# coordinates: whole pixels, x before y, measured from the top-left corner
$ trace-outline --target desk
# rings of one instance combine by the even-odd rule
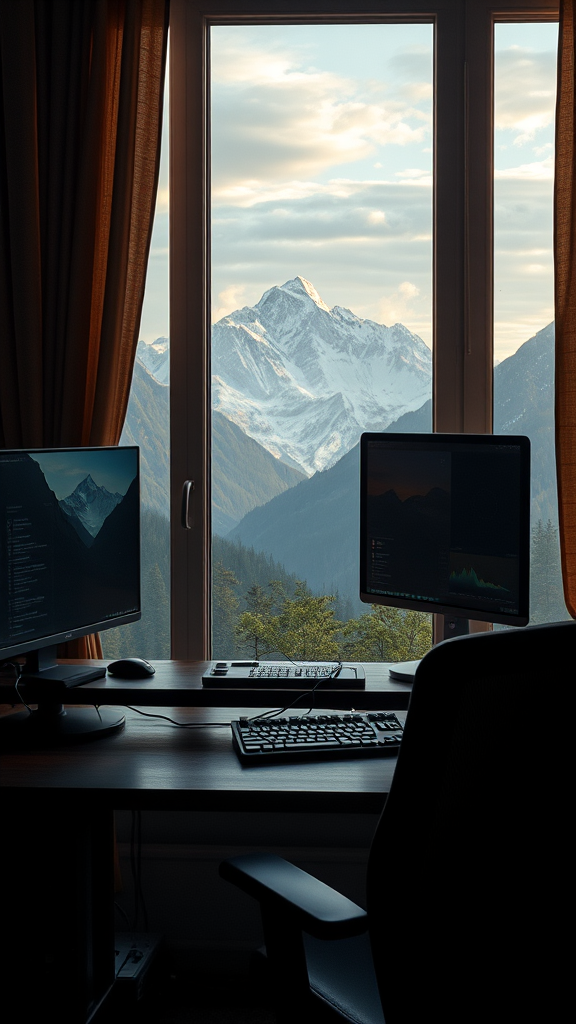
[[[92,742],[54,749],[7,753],[0,755],[0,787],[3,797],[5,834],[11,834],[11,843],[1,843],[4,879],[12,922],[4,927],[7,942],[8,977],[36,976],[36,980],[22,995],[33,1004],[28,1016],[32,1019],[40,1002],[39,1020],[48,1016],[51,1003],[61,1024],[85,1024],[113,983],[113,813],[115,809],[252,811],[353,812],[379,813],[389,790],[395,764],[395,757],[310,765],[242,767],[232,749],[229,729],[203,728],[211,722],[226,722],[242,713],[254,714],[258,705],[243,708],[175,707],[166,712],[180,721],[201,725],[199,729],[179,729],[159,719],[145,718],[127,708],[125,731]],[[173,698],[179,688],[178,704],[214,697],[215,691],[195,686],[176,688],[173,680],[191,679],[188,667],[169,663],[154,676],[155,696],[140,686],[104,680],[69,691],[76,704],[76,695],[92,703],[98,690],[98,703],[114,703],[122,698],[137,706],[159,702],[158,686]],[[407,703],[406,688],[399,684],[395,708]],[[359,707],[359,691],[354,691],[354,706]],[[5,905],[4,921],[11,921]]]
[[[155,675],[147,679],[128,682],[108,677],[73,688],[74,704],[136,704],[143,707],[210,707],[237,706],[240,700],[245,707],[282,707],[292,703],[298,691],[274,689],[267,691],[261,688],[250,690],[202,687],[202,676],[210,664],[204,661],[154,661]],[[365,663],[366,685],[365,690],[331,690],[321,687],[314,692],[314,705],[318,708],[350,708],[380,710],[407,709],[411,685],[391,680],[385,664]],[[305,695],[299,704],[304,710],[307,706]],[[86,663],[98,665],[97,661]]]

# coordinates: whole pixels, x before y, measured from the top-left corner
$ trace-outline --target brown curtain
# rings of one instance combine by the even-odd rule
[[[576,118],[575,64],[576,60],[575,15],[575,0],[561,0],[558,66],[558,86],[556,120],[556,162],[554,204],[555,258],[555,324],[556,346],[555,382],[556,392],[556,454],[562,567],[565,601],[570,614],[576,618],[576,163],[575,140]]]
[[[168,19],[168,0],[0,0],[0,448],[117,445],[127,408],[140,319],[157,186]],[[69,656],[96,656],[101,653],[98,638],[67,652]]]

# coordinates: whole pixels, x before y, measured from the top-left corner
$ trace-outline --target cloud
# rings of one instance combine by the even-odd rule
[[[430,238],[433,195],[430,187],[410,180],[401,182],[358,182],[342,181],[299,189],[295,186],[274,195],[273,201],[219,207],[213,214],[213,250],[215,262],[235,245],[252,247],[262,242],[272,243],[276,249],[290,242],[330,244],[337,240],[342,244],[359,239]]]
[[[537,161],[499,170],[495,170],[494,174],[495,180],[510,179],[520,180],[522,179],[526,180],[530,179],[537,180],[553,180],[554,174],[554,158],[552,155],[542,160]]]
[[[378,304],[378,318],[380,322],[390,325],[401,323],[406,326],[411,325],[410,329],[418,333],[418,325],[424,334],[430,332],[425,329],[429,326],[424,320],[429,321],[431,312],[429,301],[425,304],[422,310],[422,304],[417,305],[415,301],[420,294],[420,289],[415,283],[405,280],[385,296],[381,298]]]
[[[556,51],[537,52],[524,48],[514,46],[498,52],[496,59],[495,126],[497,130],[505,130],[515,133],[514,144],[518,146],[534,140],[538,131],[551,125],[554,119],[555,105]]]
[[[169,189],[167,185],[166,187],[159,187],[157,192],[156,207],[156,214],[167,213],[169,212]]]
[[[419,54],[414,55],[422,79],[412,80],[409,97],[404,82],[361,80],[302,65],[302,55],[278,47],[272,52],[252,44],[240,50],[229,45],[215,48],[213,52],[212,83],[212,158],[214,201],[231,200],[231,190],[236,190],[241,202],[243,188],[253,192],[259,187],[264,192],[275,184],[316,178],[330,168],[378,157],[382,147],[420,145],[429,140],[431,127],[430,60]]]
[[[243,296],[245,291],[245,287],[242,283],[238,285],[233,285],[219,292],[217,298],[217,303],[213,304],[211,314],[213,323],[217,322],[223,317],[244,305]]]

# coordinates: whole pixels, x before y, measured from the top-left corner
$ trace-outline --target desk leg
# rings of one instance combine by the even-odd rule
[[[0,853],[2,865],[2,972],[4,979],[5,1005],[12,1003],[16,1009],[15,1021],[56,1020],[61,1024],[87,1024],[110,991],[114,978],[114,888],[113,865],[113,811],[69,808],[66,812],[25,803],[16,812],[5,816]]]

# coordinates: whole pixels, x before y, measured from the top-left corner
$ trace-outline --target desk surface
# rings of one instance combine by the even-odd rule
[[[126,682],[109,676],[68,690],[70,703],[79,704],[117,705],[136,704],[143,707],[233,707],[240,703],[245,707],[284,707],[293,702],[299,691],[274,689],[267,691],[262,689],[244,690],[203,687],[202,676],[210,663],[203,661],[172,661],[153,661],[156,671],[153,677]],[[314,707],[319,708],[394,710],[407,708],[412,685],[390,680],[388,665],[379,663],[363,663],[366,676],[366,688],[362,690],[332,690],[322,687],[315,690]],[[0,702],[13,699],[13,679],[0,680]],[[298,706],[307,707],[307,695],[304,694]],[[78,664],[101,665],[97,660]]]
[[[232,748],[229,720],[293,702],[295,691],[243,692],[245,707],[234,706],[239,693],[202,687],[202,675],[207,662],[155,662],[156,674],[150,679],[127,683],[109,677],[68,690],[70,705],[125,706],[126,726],[121,733],[81,744],[42,750],[5,753],[0,757],[0,786],[4,799],[75,803],[112,808],[179,810],[286,810],[379,812],[389,789],[396,757],[290,765],[241,766]],[[407,709],[411,686],[389,680],[387,666],[366,664],[367,685],[364,691],[315,691],[315,708]],[[156,711],[195,727],[182,729],[158,718],[144,717],[127,706]],[[0,686],[0,700],[13,699],[13,684],[5,680]],[[304,711],[309,706],[307,694],[297,705]],[[227,723],[223,729],[209,726],[215,722]]]
[[[174,719],[200,727],[180,729],[159,718],[143,717],[133,710],[126,709],[126,727],[121,733],[86,743],[61,748],[5,753],[0,756],[0,787],[4,801],[31,802],[45,807],[63,802],[73,811],[74,806],[122,809],[175,810],[299,811],[379,813],[389,790],[396,761],[396,756],[292,765],[241,766],[233,750],[229,725],[217,729],[207,723],[226,722],[244,712],[254,715],[254,709],[179,709],[169,712]]]

